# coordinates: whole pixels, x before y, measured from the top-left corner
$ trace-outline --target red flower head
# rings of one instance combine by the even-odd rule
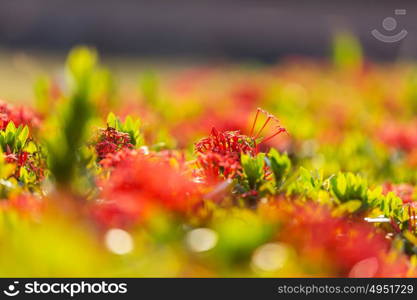
[[[127,148],[122,148],[120,151],[107,153],[105,156],[99,163],[102,167],[107,168],[114,168],[125,161],[133,158],[143,153],[133,149]]]
[[[241,175],[241,166],[240,159],[242,154],[256,155],[259,144],[267,141],[286,130],[278,125],[271,135],[263,139],[258,143],[261,133],[267,126],[271,122],[277,123],[278,121],[274,116],[259,108],[258,108],[252,128],[249,136],[241,134],[240,131],[219,131],[215,128],[213,128],[209,137],[201,139],[198,143],[195,144],[195,149],[197,153],[197,165],[203,169],[205,178],[212,180],[220,176],[227,178],[232,178]],[[259,114],[262,113],[266,116],[266,120],[256,134],[254,133]]]

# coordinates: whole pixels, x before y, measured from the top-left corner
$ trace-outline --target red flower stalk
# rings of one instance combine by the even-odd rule
[[[285,128],[284,128],[279,125],[279,121],[275,116],[260,108],[257,108],[257,110],[253,124],[251,129],[250,136],[253,140],[255,144],[256,148],[259,144],[264,143],[270,140],[279,134],[285,132],[287,132]],[[261,140],[257,146],[257,139],[258,139],[262,132],[267,126],[270,122],[276,123],[275,124],[275,128],[271,134]],[[255,135],[255,132],[254,132],[259,115],[259,113],[265,114],[266,118],[266,119],[261,127]]]
[[[401,229],[400,228],[396,222],[393,218],[390,218],[390,223],[392,227],[396,232],[397,233],[401,233]]]
[[[117,152],[125,148],[133,148],[133,146],[130,142],[130,137],[128,133],[121,132],[112,127],[108,127],[105,129],[100,129],[100,133],[99,140],[95,146],[97,154],[100,160],[105,158],[108,154],[112,154]]]

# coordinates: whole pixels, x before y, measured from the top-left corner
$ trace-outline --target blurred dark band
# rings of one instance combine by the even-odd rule
[[[94,45],[103,53],[142,55],[174,55],[237,58],[252,58],[268,60],[289,55],[327,56],[332,36],[337,30],[349,30],[359,37],[368,56],[378,59],[392,59],[400,56],[416,58],[417,54],[417,2],[401,0],[345,1],[282,1],[262,0],[258,1],[230,0],[226,1],[190,0],[168,1],[161,0],[145,1],[120,0],[94,1],[64,1],[60,0],[14,1],[0,0],[0,47],[61,51],[66,51],[73,46],[81,43]],[[406,29],[409,34],[405,40],[395,44],[384,44],[374,38],[370,33],[374,29],[380,29],[383,18],[394,15],[394,9],[406,9],[406,15],[397,16],[398,30]]]
[[[364,296],[373,298],[382,296],[395,298],[402,297],[407,297],[415,299],[417,284],[415,279],[345,279],[341,278],[303,279],[298,278],[290,279],[255,279],[221,278],[215,279],[187,279],[183,278],[161,279],[152,278],[134,279],[85,278],[69,279],[36,278],[30,279],[16,278],[14,279],[0,279],[3,296],[15,297],[19,299],[33,298],[38,299],[55,299],[62,298],[71,299],[118,299],[125,297],[140,299],[160,299],[168,297],[182,299],[196,299],[212,297],[216,299],[231,299],[242,297],[241,299],[276,299],[299,298],[316,295],[323,297],[339,297]]]

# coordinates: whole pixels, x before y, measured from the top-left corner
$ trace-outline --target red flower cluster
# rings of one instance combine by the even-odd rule
[[[36,176],[37,181],[41,181],[44,177],[44,167],[39,158],[35,158],[33,154],[21,150],[16,153],[13,153],[7,144],[6,151],[4,154],[4,158],[6,163],[13,164],[16,166],[13,176],[17,179],[19,179],[21,171],[21,168],[25,168],[29,171],[33,172]]]
[[[117,167],[120,163],[133,158],[139,154],[141,153],[136,150],[128,148],[122,148],[121,150],[113,153],[107,153],[103,159],[98,163],[105,168],[112,168]]]
[[[16,163],[18,167],[21,167],[25,165],[28,159],[28,153],[23,151],[17,154],[11,153],[9,149],[7,150],[5,157],[5,161],[8,163]]]
[[[286,225],[282,228],[280,239],[285,242],[290,244],[300,251],[300,257],[308,257],[324,266],[328,263],[334,267],[338,268],[341,276],[364,277],[399,276],[406,276],[409,269],[407,261],[403,255],[397,254],[389,259],[389,242],[382,233],[378,233],[373,227],[368,224],[358,220],[352,221],[342,218],[338,218],[332,217],[331,212],[325,208],[312,204],[289,208],[286,213],[280,213],[281,217],[289,218],[292,222],[285,222]],[[285,210],[286,208],[279,204],[279,210]]]
[[[0,100],[0,130],[4,130],[7,126],[11,120],[16,126],[23,125],[27,125],[33,128],[37,128],[40,124],[40,120],[35,112],[28,108],[23,106],[19,107],[15,107],[11,105]]]
[[[136,155],[120,162],[112,172],[109,179],[100,184],[102,188],[101,199],[93,208],[93,213],[100,223],[113,226],[128,226],[145,217],[151,212],[153,208],[164,208],[173,211],[184,212],[190,207],[191,201],[196,194],[196,184],[168,164],[155,159],[151,159],[142,155]]]
[[[28,161],[28,153],[23,151],[19,153],[16,154],[11,152],[9,148],[10,147],[6,147],[8,148],[6,153],[5,156],[5,160],[7,163],[16,164],[17,167],[15,171],[14,175],[17,179],[20,175],[20,169],[25,166]]]
[[[112,127],[108,127],[105,129],[100,129],[100,134],[99,139],[95,147],[98,156],[100,160],[105,158],[108,154],[112,154],[117,152],[122,149],[127,148],[133,148],[133,146],[130,142],[130,138],[129,134],[119,131]]]
[[[29,171],[33,172],[36,176],[38,182],[44,178],[44,169],[40,162],[35,160],[32,155],[27,152],[23,151],[17,153],[13,153],[8,150],[5,155],[5,161],[8,163],[17,165],[13,175],[17,180],[20,176],[21,168],[25,168]]]
[[[253,140],[246,136],[239,133],[239,131],[228,131],[220,132],[213,128],[209,137],[200,140],[195,146],[195,148],[198,153],[197,163],[204,171],[206,177],[210,179],[216,178],[220,175],[222,175],[226,178],[231,178],[241,173],[241,169],[240,160],[241,154],[249,154],[253,155],[256,151]]]
[[[257,155],[259,144],[268,141],[280,133],[285,132],[284,128],[277,126],[273,133],[269,136],[263,139],[258,143],[261,133],[271,121],[277,123],[278,121],[274,116],[259,108],[258,108],[252,128],[249,136],[241,134],[240,131],[219,131],[213,128],[209,137],[202,139],[194,145],[198,156],[197,161],[198,166],[203,169],[205,178],[212,180],[221,176],[225,178],[232,178],[241,175],[242,169],[240,159],[242,154]],[[254,133],[256,124],[260,113],[264,114],[266,119],[261,127],[256,134]]]

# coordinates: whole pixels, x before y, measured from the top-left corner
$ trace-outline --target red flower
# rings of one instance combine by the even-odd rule
[[[414,121],[413,123],[402,125],[404,124],[390,123],[388,124],[381,129],[379,135],[382,142],[388,146],[394,149],[402,150],[406,152],[410,152],[417,147],[417,137],[416,124]]]
[[[220,132],[213,128],[210,136],[199,141],[195,146],[198,156],[197,160],[198,166],[204,170],[204,174],[207,178],[212,179],[222,174],[226,178],[231,178],[241,173],[241,169],[240,160],[241,154],[249,154],[254,155],[256,151],[254,141],[247,136],[242,135],[237,131],[228,131]]]
[[[40,120],[35,112],[28,108],[23,106],[19,107],[15,107],[0,100],[0,130],[4,130],[7,126],[11,120],[16,126],[23,125],[27,125],[33,128],[37,128],[39,126]]]
[[[131,159],[139,154],[140,153],[136,150],[128,148],[124,148],[117,152],[111,152],[107,153],[105,157],[98,163],[105,168],[112,168],[116,167],[121,163],[127,160]]]
[[[129,134],[119,131],[112,127],[108,127],[105,129],[100,129],[100,133],[99,140],[95,146],[97,154],[100,160],[105,158],[108,154],[112,154],[122,149],[127,148],[133,148],[133,146],[130,142],[130,138]]]
[[[22,167],[36,174],[37,181],[42,180],[44,176],[44,169],[42,163],[27,152],[23,151],[19,151],[18,153],[12,153],[9,147],[7,145],[7,149],[5,154],[5,159],[6,163],[15,164],[16,166],[15,172],[13,175],[17,180],[20,176],[20,172]]]
[[[260,144],[268,141],[280,133],[285,132],[284,128],[277,126],[271,135],[258,141],[262,132],[267,126],[271,122],[277,123],[278,121],[274,116],[259,108],[258,108],[252,128],[249,136],[241,134],[240,131],[219,131],[215,128],[213,128],[210,135],[206,138],[201,139],[198,143],[195,144],[195,149],[197,153],[197,163],[199,167],[203,169],[203,175],[210,180],[216,179],[219,175],[225,178],[232,178],[241,175],[241,166],[240,159],[242,154],[257,155],[259,143]],[[255,135],[255,128],[260,113],[264,114],[266,119],[261,127]]]
[[[151,159],[139,154],[140,155],[131,156],[119,163],[112,172],[109,179],[100,183],[102,188],[101,199],[93,208],[93,213],[100,222],[104,224],[116,226],[128,226],[140,220],[148,215],[153,208],[161,208],[172,211],[180,212],[184,212],[190,207],[193,197],[196,193],[196,185],[184,175],[166,163],[156,159]]]
[[[317,264],[323,266],[329,265],[332,269],[336,267],[337,272],[342,276],[363,277],[398,276],[406,276],[408,268],[406,256],[399,254],[395,260],[388,258],[390,254],[395,254],[390,252],[390,243],[384,236],[383,232],[379,232],[372,226],[360,220],[351,220],[344,218],[337,218],[332,216],[330,211],[325,207],[314,204],[293,205],[295,203],[282,200],[276,203],[276,210],[283,223],[279,239],[292,245],[298,250],[300,256]]]

